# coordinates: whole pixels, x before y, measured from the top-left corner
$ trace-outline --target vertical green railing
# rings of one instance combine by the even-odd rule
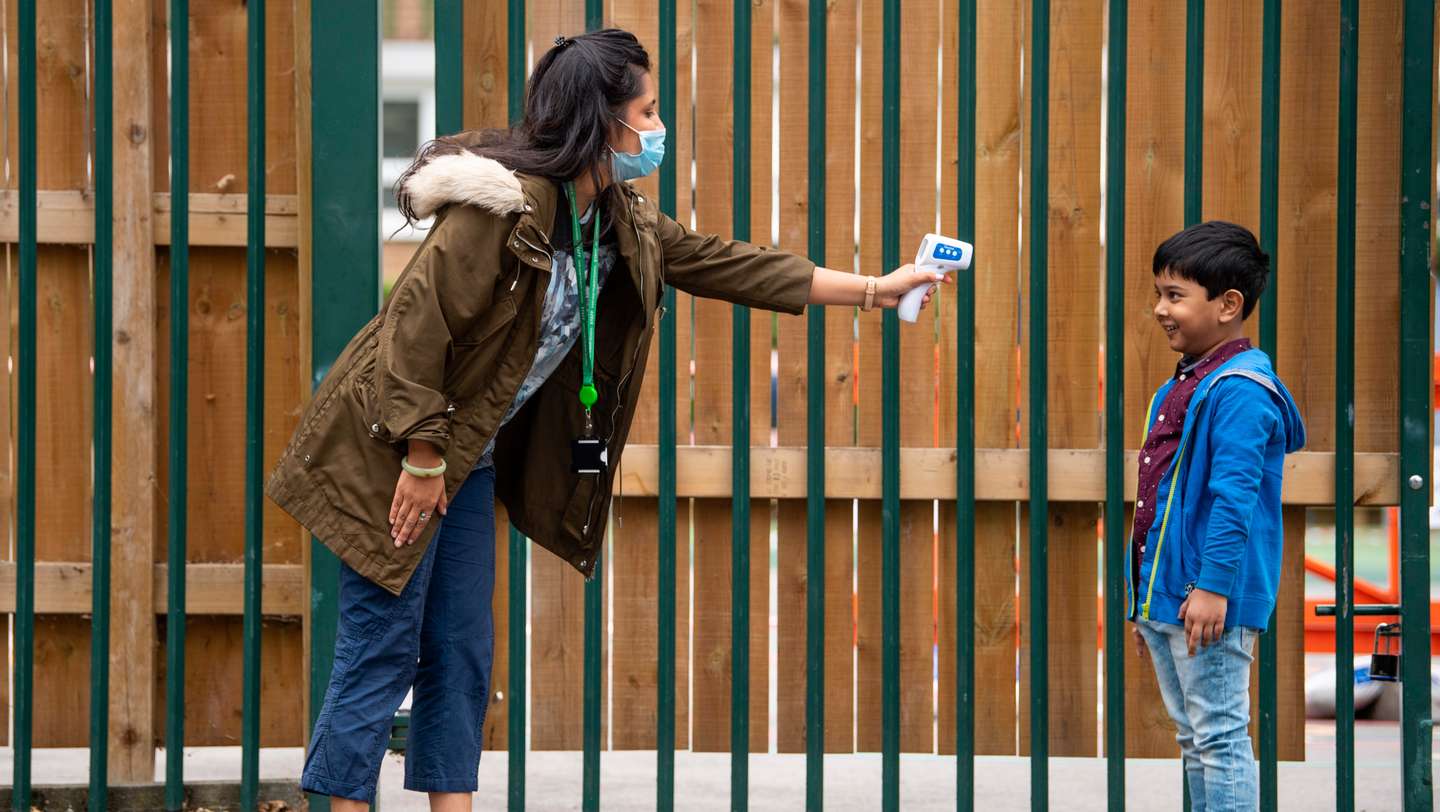
[[[1131,540],[1126,536],[1124,497],[1124,460],[1125,442],[1124,409],[1125,256],[1126,113],[1128,25],[1128,0],[1109,0],[1107,52],[1105,219],[1105,337],[1103,389],[1104,393],[1106,499],[1104,511],[1105,627],[1105,743],[1108,808],[1113,812],[1125,810],[1125,627],[1127,610],[1126,557],[1130,555]]]
[[[463,130],[464,44],[464,19],[463,0],[434,0],[434,35],[436,136],[452,134]]]
[[[263,556],[263,474],[265,290],[265,245],[264,241],[265,191],[265,0],[247,0],[247,70],[248,152],[247,173],[247,255],[245,522],[241,804],[244,809],[255,809],[258,789],[260,718],[261,600]]]
[[[1336,812],[1350,812],[1354,806],[1354,665],[1353,642],[1354,527],[1354,430],[1356,173],[1358,70],[1358,0],[1340,0],[1340,56],[1337,197],[1335,375],[1335,555],[1336,747]]]
[[[521,812],[525,806],[526,780],[527,726],[526,703],[528,588],[528,539],[512,526],[509,530],[508,689],[508,808],[513,812]],[[525,98],[526,76],[525,68],[526,30],[525,0],[507,0],[507,116],[511,124],[522,120]]]
[[[16,593],[14,659],[13,777],[12,808],[16,812],[31,811],[31,754],[33,727],[33,692],[35,612],[34,587],[36,492],[33,474],[36,470],[37,258],[37,155],[36,106],[37,80],[36,0],[19,0],[17,12],[18,58],[18,172],[19,190],[18,223],[18,315],[17,424],[16,547]]]
[[[806,810],[818,812],[824,804],[824,781],[825,585],[825,455],[826,423],[825,393],[826,309],[810,308],[807,317],[807,417],[806,638]],[[807,111],[808,253],[811,260],[820,265],[825,264],[826,238],[826,151],[827,12],[825,0],[810,0],[808,11],[808,98]]]
[[[1281,275],[1277,252],[1278,226],[1279,108],[1281,47],[1281,0],[1265,0],[1263,11],[1261,113],[1260,244],[1271,259],[1272,277],[1260,303],[1260,347],[1277,363],[1278,284]],[[1278,740],[1278,687],[1275,665],[1278,659],[1276,624],[1279,612],[1272,612],[1267,630],[1260,638],[1259,761],[1261,809],[1265,812],[1274,812],[1278,805],[1278,773],[1277,762]]]
[[[1032,79],[1031,103],[1029,233],[1030,242],[1029,295],[1030,318],[1029,357],[1029,492],[1029,590],[1031,805],[1035,811],[1048,809],[1048,701],[1049,697],[1048,646],[1048,422],[1047,380],[1048,372],[1048,205],[1049,35],[1050,21],[1048,0],[1033,0],[1030,75]]]
[[[732,579],[731,618],[732,624],[731,747],[731,809],[738,812],[748,809],[750,658],[750,501],[749,497],[750,439],[750,308],[734,304],[732,323]],[[732,164],[732,232],[735,240],[750,240],[751,76],[751,3],[735,1],[733,33],[733,141]]]
[[[603,597],[606,555],[599,551],[594,575],[585,582],[584,613],[583,748],[582,807],[587,812],[599,810],[600,784],[601,716],[603,705],[601,693],[602,651],[602,636],[604,632]],[[585,27],[588,32],[599,29],[603,23],[603,0],[585,0]]]
[[[660,492],[658,507],[658,554],[657,729],[656,734],[657,764],[656,804],[659,812],[673,811],[675,786],[674,767],[676,704],[676,601],[677,577],[676,420],[677,402],[675,290],[666,285],[660,326],[659,373],[660,406],[658,423]],[[676,0],[659,0],[659,108],[662,121],[667,124],[666,155],[675,156],[678,111],[676,97]],[[667,216],[676,216],[677,157],[672,157],[660,166],[659,193],[660,210]]]
[[[378,311],[381,260],[377,226],[380,219],[379,129],[380,113],[380,3],[376,0],[310,0],[311,49],[311,151],[310,296],[313,303],[311,381],[317,387],[352,336]],[[320,543],[312,540],[310,568],[311,628],[309,729],[313,729],[331,674],[338,613],[339,559]],[[329,812],[329,796],[309,795],[311,812]],[[361,121],[376,121],[376,127],[355,127]]]
[[[113,207],[114,185],[113,136],[114,94],[113,59],[113,16],[110,0],[94,0],[94,148],[93,161],[95,194],[94,205],[95,242],[92,257],[94,321],[93,338],[93,378],[92,466],[93,488],[92,517],[92,600],[90,670],[91,680],[89,748],[90,764],[88,806],[94,812],[108,808],[108,751],[111,562],[112,396],[113,364]]]
[[[1183,204],[1183,224],[1187,228],[1200,222],[1203,216],[1204,52],[1205,0],[1187,0],[1186,36],[1184,175]],[[1191,809],[1191,793],[1183,761],[1181,773],[1183,808],[1187,812]]]
[[[1405,0],[1402,102],[1401,191],[1400,436],[1401,495],[1400,499],[1402,638],[1402,765],[1406,812],[1433,809],[1430,635],[1430,544],[1427,511],[1430,498],[1431,427],[1433,423],[1430,313],[1433,299],[1431,267],[1434,169],[1432,118],[1434,111],[1434,35],[1435,11],[1433,0]]]
[[[184,761],[186,594],[188,458],[189,266],[189,0],[169,0],[170,63],[170,160],[171,226],[169,259],[170,273],[170,361],[167,606],[166,633],[166,705],[165,730],[166,774],[165,805],[167,812],[179,812],[185,807]]]
[[[900,572],[900,408],[899,403],[900,337],[898,316],[893,309],[885,309],[882,318],[882,636],[882,806],[885,812],[899,812],[900,694],[899,690]],[[884,0],[882,24],[882,205],[881,275],[899,265],[901,42],[901,0]]]
[[[975,667],[972,654],[975,643],[975,384],[975,279],[976,267],[956,277],[956,511],[955,664],[956,808],[965,812],[974,808],[975,747],[974,740]],[[976,0],[961,0],[958,7],[960,44],[957,62],[959,97],[957,101],[957,238],[972,244],[976,243],[976,226],[977,4]]]

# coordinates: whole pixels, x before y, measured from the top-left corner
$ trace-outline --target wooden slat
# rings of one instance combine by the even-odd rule
[[[1104,455],[1103,450],[1052,448],[1049,454],[1049,499],[1056,502],[1089,502],[1104,498]],[[827,472],[825,487],[828,498],[877,500],[881,493],[881,450],[861,447],[831,447],[826,450]],[[954,500],[954,448],[901,448],[902,499]],[[1008,448],[982,448],[976,450],[977,501],[1025,501],[1028,497],[1028,450]],[[729,446],[682,446],[677,453],[677,481],[681,497],[728,498],[731,481]],[[803,447],[753,448],[751,494],[768,498],[799,499],[806,494]],[[1290,505],[1325,505],[1333,503],[1334,452],[1301,452],[1286,456],[1283,501]],[[1398,454],[1362,453],[1355,456],[1355,504],[1377,506],[1398,503]],[[658,452],[655,446],[627,446],[625,471],[617,491],[627,496],[654,496],[658,491]],[[1136,487],[1137,451],[1126,451],[1125,499],[1132,502]]]
[[[693,507],[695,568],[706,576],[694,579],[694,625],[695,667],[693,681],[695,704],[692,745],[696,751],[722,752],[730,749],[731,681],[731,605],[732,573],[731,505],[728,500],[697,500]],[[699,2],[695,5],[695,25],[705,31],[696,43],[698,62],[695,90],[695,119],[711,124],[695,129],[696,225],[701,231],[726,236],[732,235],[731,122],[733,118],[732,62],[733,10],[729,3]],[[731,440],[732,361],[731,354],[731,304],[694,299],[694,436],[697,443],[728,444]]]
[[[778,7],[780,94],[785,101],[779,110],[779,249],[807,255],[809,206],[808,187],[808,4],[799,0],[779,0]],[[807,652],[806,646],[807,536],[806,503],[798,499],[778,502],[777,674],[792,675],[777,681],[777,744],[779,752],[804,752],[806,744],[805,731],[807,682],[799,676],[806,674]],[[799,317],[781,315],[778,320],[778,351],[777,434],[779,444],[805,445],[809,372],[807,358],[807,315]]]
[[[507,123],[508,105],[507,6],[502,3],[463,4],[463,62],[466,67],[462,80],[462,121],[465,129],[505,127]],[[509,679],[512,666],[524,673],[525,663],[512,664],[509,657],[510,583],[510,552],[509,525],[503,504],[496,502],[495,507],[495,586],[492,604],[493,632],[493,653],[488,704],[482,736],[482,749],[498,755],[508,747],[508,727],[511,702]]]
[[[772,247],[772,99],[776,0],[751,0],[751,93],[750,104],[751,122],[749,162],[750,201],[749,242]],[[771,535],[774,506],[768,498],[754,497],[750,504],[750,570],[749,574],[750,614],[749,658],[750,751],[764,753],[769,751],[770,644],[770,585]],[[751,446],[772,443],[771,364],[776,315],[757,308],[750,313],[750,340],[749,377]]]
[[[155,324],[157,297],[151,202],[151,144],[145,136],[151,126],[151,0],[126,0],[116,6],[114,19],[113,222],[114,303],[113,472],[113,507],[110,677],[109,774],[115,781],[142,782],[154,779],[154,727],[155,617],[148,607],[152,605],[154,545],[145,543],[156,536],[157,497],[156,424],[153,417],[157,384]]]
[[[495,582],[492,603],[493,643],[488,702],[482,733],[482,752],[500,753],[506,749],[508,742],[508,726],[511,697],[508,683],[511,665],[509,655],[510,583],[509,572],[510,550],[509,532],[510,526],[502,502],[495,503],[495,571]]]
[[[925,234],[935,229],[937,206],[935,191],[938,111],[936,101],[941,91],[935,62],[941,45],[942,24],[939,4],[924,3],[906,10],[901,33],[901,84],[906,90],[901,101],[900,156],[899,261],[909,262]],[[903,752],[932,752],[934,748],[934,689],[935,593],[934,589],[935,507],[930,501],[903,502],[900,511],[900,687],[900,745]],[[914,324],[900,324],[900,356],[903,360],[899,374],[900,406],[900,444],[908,446],[933,446],[937,444],[937,388],[939,384],[935,326],[937,308],[931,303]],[[953,347],[941,351],[953,355]]]
[[[531,747],[535,750],[579,750],[583,747],[584,581],[565,561],[532,546],[531,567],[532,598],[531,619],[531,680],[530,713]]]
[[[874,494],[858,504],[856,547],[856,715],[856,749],[865,753],[881,750],[881,539],[882,533],[879,477]],[[882,115],[882,32],[883,8],[880,0],[859,0],[858,36],[861,54],[866,54],[859,81],[859,152],[863,156],[859,168],[859,272],[870,275],[881,275],[881,159],[883,148]],[[878,449],[882,443],[881,414],[881,313],[873,312],[858,315],[858,341],[852,350],[856,357],[856,424],[858,444]],[[827,458],[827,477],[835,469]]]
[[[829,7],[827,56],[826,265],[832,269],[855,270],[854,223],[856,209],[855,172],[855,111],[857,102],[855,72],[858,6],[856,0],[832,0]],[[847,499],[826,501],[825,629],[825,748],[827,752],[854,752],[855,645],[854,536],[853,501]],[[832,307],[826,312],[826,412],[825,443],[830,447],[851,445],[855,442],[854,359],[855,308]]]
[[[695,655],[692,640],[691,610],[693,599],[690,583],[693,570],[692,550],[693,504],[689,499],[677,497],[676,540],[677,590],[676,599],[676,712],[675,746],[679,749],[691,748],[693,740],[692,726],[696,714],[691,701]],[[692,389],[693,298],[677,291],[675,309],[667,317],[676,319],[676,349],[675,368],[677,445],[686,446],[693,442]],[[676,9],[676,110],[667,125],[679,132],[695,132],[694,81],[689,67],[694,56],[695,23],[694,6],[689,3],[678,3]],[[693,214],[693,176],[686,168],[693,166],[694,146],[691,138],[676,139],[676,220],[686,224],[691,223]]]
[[[1100,343],[1102,253],[1100,240],[1101,60],[1103,9],[1095,3],[1062,0],[1051,6],[1051,93],[1049,101],[1049,334],[1047,366],[1049,443],[1062,447],[1092,448],[1099,445],[1097,350]],[[1049,618],[1033,620],[1047,623],[1049,648],[1050,754],[1058,756],[1092,756],[1096,751],[1097,660],[1096,656],[1097,528],[1101,512],[1095,501],[1050,506],[1048,521]],[[1022,619],[1020,751],[1029,752],[1028,634],[1028,533],[1021,533],[1020,593]]]
[[[88,245],[94,242],[94,198],[82,191],[44,190],[37,193],[37,239],[40,244]],[[191,193],[190,245],[244,247],[247,241],[246,198],[244,194],[201,193]],[[295,194],[267,194],[265,245],[271,248],[296,248],[299,241],[298,201]],[[149,196],[152,214],[146,218],[145,239],[156,245],[169,246],[171,202],[169,192],[156,192]],[[0,242],[15,242],[18,238],[18,192],[0,190]],[[117,97],[117,114],[122,110]]]
[[[242,625],[233,617],[197,617],[187,621],[185,693],[186,700],[186,746],[239,746],[241,738],[241,705],[230,703],[234,690],[229,687],[243,667]],[[302,627],[298,620],[267,619],[262,625],[261,662],[261,713],[260,726],[262,747],[295,746],[304,739],[306,721],[301,715],[303,699],[294,675],[307,667],[302,645]],[[165,673],[164,660],[159,658],[156,687],[157,695],[163,696]]]
[[[243,550],[243,465],[196,465],[194,460],[242,460],[245,435],[244,375],[235,373],[234,359],[245,356],[246,260],[243,248],[197,247],[191,250],[189,438],[189,560],[193,563],[240,563]],[[247,172],[245,54],[248,21],[243,6],[208,6],[191,9],[191,119],[207,126],[191,128],[191,192],[243,196]],[[309,383],[301,367],[301,296],[295,252],[270,250],[266,254],[265,408],[264,459],[276,460],[291,434]],[[296,192],[296,88],[289,82],[272,83],[267,93],[266,146],[266,191],[293,199]],[[273,504],[266,503],[263,514],[267,563],[303,565],[305,538],[296,524]],[[267,48],[268,75],[292,77],[295,61],[293,9],[267,16],[267,40],[284,46]],[[219,618],[187,628],[187,652],[204,651],[207,658],[226,646],[235,646],[239,668],[240,618]],[[298,696],[295,713],[262,714],[262,739],[302,745],[305,727]],[[297,624],[294,635],[266,627],[261,662],[301,661],[304,637]],[[239,735],[239,716],[193,717],[200,711],[191,709],[196,744],[226,741]],[[168,414],[157,408],[160,470],[168,480]],[[222,694],[212,708],[240,708],[239,683],[232,680],[214,685]],[[277,695],[294,687],[264,682],[261,704],[283,706],[289,699]],[[169,335],[169,302],[158,309],[157,335]],[[168,342],[158,342],[157,369],[169,370]],[[169,402],[169,374],[160,375],[159,403]],[[168,262],[162,264],[157,288],[169,289]],[[165,535],[155,538],[157,559],[164,559]],[[195,677],[187,673],[187,690],[194,690]]]
[[[977,9],[976,244],[987,246],[975,267],[975,437],[979,446],[1009,446],[1015,443],[1017,279],[1019,258],[1014,239],[1018,227],[1020,158],[1019,114],[1022,20],[1020,0],[984,0]],[[975,605],[973,666],[975,675],[975,745],[977,754],[1015,754],[1016,750],[1016,612],[1015,567],[1016,511],[1013,503],[977,503],[974,535]],[[942,753],[955,752],[955,676],[955,507],[952,497],[941,497],[939,647],[939,748]],[[941,444],[953,444],[954,440],[954,372],[942,371]],[[954,324],[954,296],[948,297],[946,325]],[[977,475],[988,480],[992,468],[977,461]],[[941,345],[953,345],[953,331],[942,330]],[[954,476],[923,477],[935,483],[954,482]]]
[[[93,395],[90,359],[92,348],[93,309],[90,296],[88,251],[66,246],[40,246],[38,253],[36,468],[36,561],[89,561],[91,554],[90,449]],[[63,0],[36,7],[37,40],[46,44],[46,56],[37,63],[37,133],[38,139],[37,184],[48,188],[77,190],[86,188],[88,114],[85,82],[73,78],[86,75],[88,12],[84,0]],[[73,680],[36,679],[34,698],[34,746],[85,746],[89,716],[89,659],[90,619],[72,616],[37,619],[35,674],[76,674]]]
[[[47,561],[37,563],[35,579],[37,613],[63,615],[88,614],[92,611],[91,566],[89,562],[61,562]],[[190,615],[242,615],[243,564],[192,564],[187,567],[186,613]],[[271,564],[264,567],[262,603],[267,616],[300,616],[305,601],[305,581],[302,566],[290,564]],[[167,610],[168,566],[162,562],[151,566],[147,579],[150,583],[149,615],[164,614]],[[0,565],[0,613],[13,613],[15,608],[15,564],[3,561]]]
[[[1399,317],[1399,207],[1390,204],[1400,196],[1400,92],[1404,33],[1399,4],[1364,4],[1360,21],[1357,170],[1356,251],[1355,412],[1355,448],[1373,452],[1398,450],[1398,356],[1395,330]],[[1309,350],[1328,359],[1319,347]]]
[[[1126,180],[1126,275],[1125,374],[1126,442],[1141,442],[1146,408],[1153,390],[1173,374],[1176,357],[1167,345],[1150,312],[1154,297],[1152,277],[1147,273],[1156,245],[1183,226],[1185,8],[1168,0],[1138,0],[1130,4],[1127,101]],[[1167,717],[1149,664],[1138,659],[1133,645],[1126,645],[1126,716],[1127,756],[1174,758],[1178,753],[1172,725]],[[1136,463],[1126,458],[1127,479],[1136,471]]]
[[[14,447],[18,439],[18,426],[15,406],[18,393],[18,369],[8,369],[0,379],[0,457],[8,461],[0,467],[0,528],[8,533],[17,523],[15,496],[16,473],[13,469]],[[4,77],[0,84],[0,124],[4,133],[3,156],[10,166],[18,166],[18,116],[10,113],[18,106],[18,55],[15,39],[17,8],[15,4],[0,5],[0,17],[6,28],[0,36],[5,45]],[[7,243],[0,247],[4,262],[0,277],[0,356],[10,358],[18,341],[18,246]],[[2,637],[6,642],[0,657],[0,707],[12,708],[10,669],[12,639],[8,630]],[[0,173],[0,192],[7,192],[18,185],[18,173]],[[0,715],[5,724],[0,724],[0,746],[9,746],[10,714],[6,711]],[[8,549],[0,553],[0,560],[14,556]]]

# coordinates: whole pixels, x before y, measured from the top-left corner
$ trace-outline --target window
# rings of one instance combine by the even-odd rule
[[[412,158],[419,147],[419,132],[420,104],[418,100],[386,100],[383,105],[383,142],[382,153],[384,158]]]

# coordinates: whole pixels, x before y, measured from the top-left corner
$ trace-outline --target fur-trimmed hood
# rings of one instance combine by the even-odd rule
[[[474,205],[499,215],[519,213],[525,209],[525,195],[520,178],[500,163],[466,149],[458,153],[437,155],[425,161],[403,180],[398,196],[407,200],[415,218],[427,219],[445,204],[456,203]]]

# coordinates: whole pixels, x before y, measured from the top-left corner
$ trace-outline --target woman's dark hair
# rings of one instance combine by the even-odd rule
[[[1270,259],[1259,246],[1253,233],[1244,227],[1224,221],[1212,220],[1189,227],[1165,240],[1157,249],[1153,257],[1152,272],[1156,275],[1167,270],[1175,276],[1195,283],[1205,288],[1210,300],[1232,289],[1243,294],[1242,321],[1252,313],[1267,285]]]
[[[625,104],[642,94],[644,76],[651,68],[649,55],[634,34],[620,29],[602,29],[572,38],[561,37],[540,59],[528,81],[523,118],[509,128],[442,136],[422,146],[415,159],[396,182],[398,207],[409,223],[417,220],[404,186],[411,175],[432,158],[469,150],[495,160],[510,169],[562,181],[572,179],[588,169],[600,187],[599,162],[608,156],[609,134]]]

